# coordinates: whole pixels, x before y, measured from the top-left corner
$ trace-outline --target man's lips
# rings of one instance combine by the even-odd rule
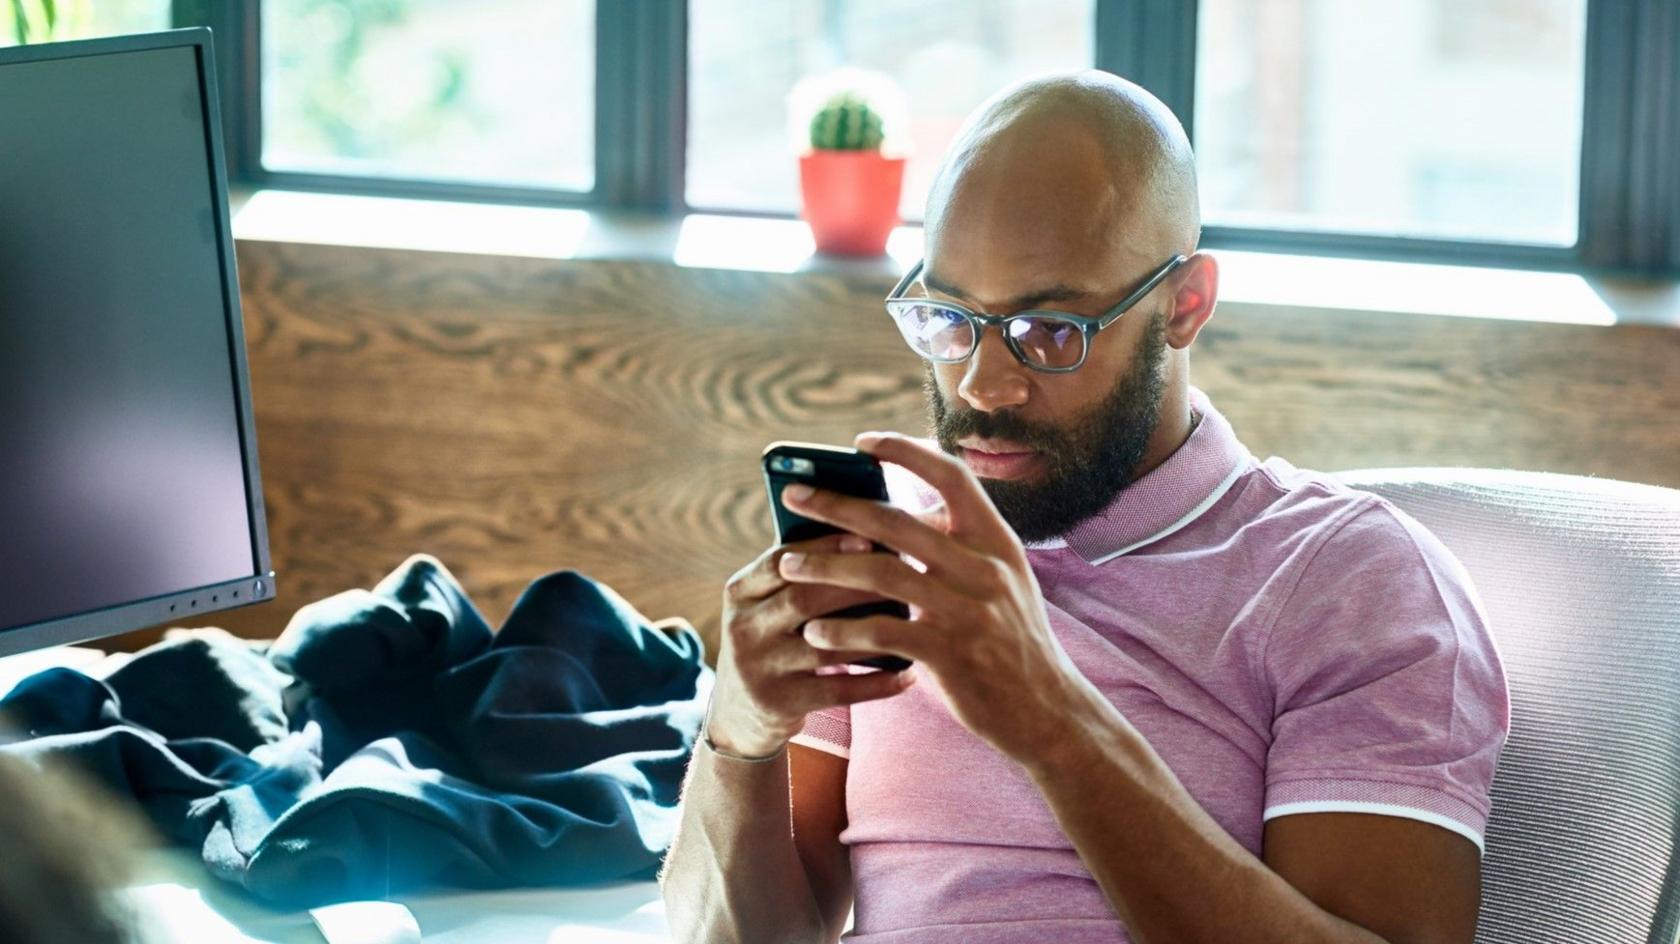
[[[978,476],[985,478],[1007,479],[1020,477],[1030,471],[1039,458],[1039,452],[1011,444],[973,441],[959,443],[962,457],[971,470]]]
[[[968,436],[958,440],[957,443],[960,447],[993,454],[1010,454],[1036,451],[1030,447],[1006,439],[989,439],[976,436]]]

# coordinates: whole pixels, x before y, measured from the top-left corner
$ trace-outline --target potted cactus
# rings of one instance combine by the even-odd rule
[[[905,158],[886,154],[888,123],[878,100],[855,85],[832,91],[820,99],[808,122],[809,150],[800,156],[800,176],[804,212],[820,252],[853,255],[881,255],[889,234],[898,221]]]

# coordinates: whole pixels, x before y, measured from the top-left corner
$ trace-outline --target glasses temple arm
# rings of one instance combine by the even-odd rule
[[[914,266],[900,279],[889,295],[889,299],[900,297],[921,271],[926,260],[918,260]]]
[[[1164,265],[1142,285],[1098,320],[1097,329],[1105,328],[1144,298],[1181,265],[1188,261],[1188,256],[1177,255]]]

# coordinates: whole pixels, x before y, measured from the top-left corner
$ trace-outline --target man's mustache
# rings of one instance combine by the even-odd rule
[[[1052,451],[1064,445],[1058,430],[1027,421],[1009,410],[989,413],[971,409],[951,410],[941,403],[937,412],[936,436],[943,443],[952,443],[966,436],[1005,440],[1039,450]]]

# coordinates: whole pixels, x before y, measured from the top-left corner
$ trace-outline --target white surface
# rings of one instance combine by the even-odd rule
[[[422,941],[440,944],[561,944],[565,942],[609,942],[613,944],[662,944],[671,940],[657,883],[645,881],[606,883],[587,887],[448,892],[440,891],[395,897],[411,913]],[[413,937],[324,937],[309,912],[270,908],[230,885],[212,878],[192,854],[183,850],[158,850],[143,855],[141,874],[125,893],[151,924],[159,941],[244,944],[336,944],[340,941],[397,944]]]
[[[387,901],[351,901],[315,908],[309,912],[319,932],[331,944],[420,944],[422,937],[417,921],[412,912],[400,903]]]

